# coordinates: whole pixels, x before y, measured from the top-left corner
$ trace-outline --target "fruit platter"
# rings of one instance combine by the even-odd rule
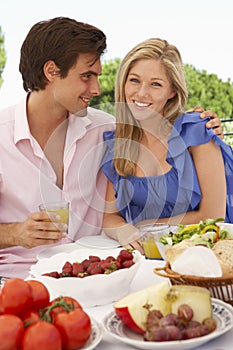
[[[114,304],[114,311],[110,312],[103,320],[106,331],[115,339],[121,342],[144,350],[157,349],[166,350],[175,349],[179,350],[195,348],[216,338],[232,329],[233,323],[233,312],[231,306],[217,299],[211,298],[208,290],[204,288],[193,286],[170,286],[167,282],[163,282],[128,295]]]

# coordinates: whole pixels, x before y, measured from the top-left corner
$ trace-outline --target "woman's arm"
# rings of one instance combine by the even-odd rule
[[[103,221],[103,229],[105,234],[110,237],[118,241],[120,245],[126,248],[133,248],[138,250],[143,254],[143,250],[140,241],[140,233],[138,229],[132,225],[127,223],[126,222],[119,211],[116,206],[115,192],[113,188],[113,184],[108,180],[107,193],[106,191],[105,211]]]
[[[226,181],[225,174],[224,163],[220,147],[218,146],[211,140],[210,142],[197,146],[190,147],[190,152],[192,156],[196,170],[202,197],[199,210],[196,212],[191,212],[186,214],[186,218],[184,216],[184,221],[187,219],[189,222],[194,222],[193,219],[195,219],[196,215],[200,215],[195,222],[208,218],[212,218],[225,217],[226,211]]]

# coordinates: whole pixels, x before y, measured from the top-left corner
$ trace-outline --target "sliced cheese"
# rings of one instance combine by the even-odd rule
[[[197,286],[185,285],[173,285],[167,295],[167,299],[171,304],[171,312],[177,314],[178,307],[183,304],[188,304],[193,310],[194,315],[193,316],[193,320],[201,322],[206,318],[212,317],[212,311],[211,296],[209,290],[205,288]]]

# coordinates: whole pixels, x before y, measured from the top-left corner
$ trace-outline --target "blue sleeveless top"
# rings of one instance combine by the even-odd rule
[[[156,218],[163,218],[178,215],[188,211],[197,210],[202,197],[193,161],[188,150],[188,147],[207,143],[212,139],[221,149],[225,167],[227,190],[227,204],[225,222],[233,223],[233,152],[232,148],[215,135],[212,129],[207,129],[205,126],[207,120],[200,119],[199,113],[185,113],[176,119],[168,142],[168,150],[166,160],[173,167],[166,173],[158,176],[142,177],[131,176],[125,177],[118,175],[112,163],[115,131],[107,131],[103,133],[104,140],[107,146],[107,150],[102,163],[102,171],[114,186],[117,207],[126,221],[135,225],[139,221]]]

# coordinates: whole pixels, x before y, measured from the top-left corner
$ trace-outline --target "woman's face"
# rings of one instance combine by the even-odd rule
[[[125,86],[125,95],[126,101],[135,119],[139,121],[145,120],[159,114],[163,115],[164,108],[168,100],[174,96],[175,92],[172,88],[167,76],[164,68],[160,61],[156,59],[141,59],[130,69]]]

